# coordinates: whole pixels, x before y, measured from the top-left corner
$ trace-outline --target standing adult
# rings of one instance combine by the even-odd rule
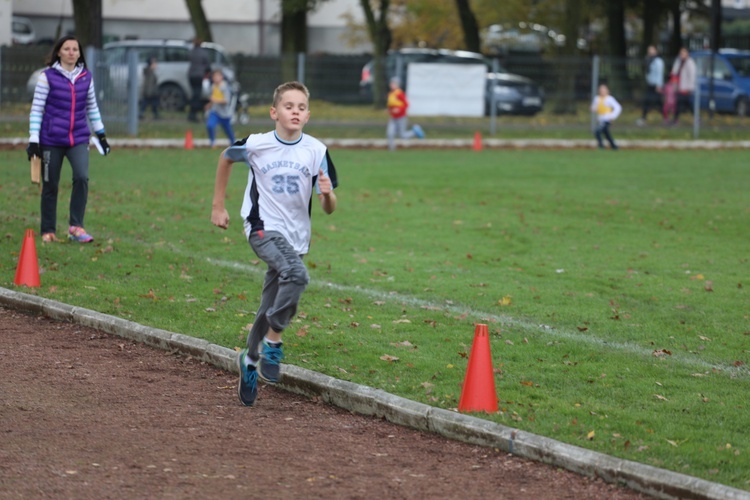
[[[681,111],[685,110],[692,111],[693,96],[695,91],[697,75],[697,71],[695,61],[690,56],[686,47],[680,49],[677,59],[674,62],[671,73],[672,78],[676,81],[677,91],[677,100],[671,124],[676,124]]]
[[[144,68],[143,75],[143,79],[141,105],[139,118],[143,119],[147,108],[150,107],[152,111],[154,119],[158,119],[159,115],[158,110],[160,102],[160,91],[158,85],[158,79],[156,74],[157,64],[157,58],[152,56],[149,59],[148,65]]]
[[[641,118],[637,120],[637,124],[641,126],[645,125],[648,112],[651,108],[662,110],[662,96],[664,85],[664,73],[665,67],[663,59],[659,55],[655,45],[650,45],[647,49],[647,55],[645,63],[645,77],[646,85]]]
[[[198,122],[197,113],[203,108],[202,101],[203,80],[209,76],[211,69],[211,65],[209,57],[206,51],[201,47],[202,41],[199,37],[195,37],[193,41],[193,47],[190,53],[190,62],[188,70],[188,77],[192,93],[191,97],[188,120],[192,122]]]
[[[36,85],[30,113],[29,142],[26,150],[29,159],[35,156],[42,158],[41,226],[42,242],[55,242],[58,188],[64,158],[68,159],[73,171],[71,196],[70,201],[68,238],[85,244],[94,240],[84,229],[84,216],[87,203],[89,162],[88,147],[91,133],[89,121],[99,141],[104,156],[110,152],[97,102],[92,75],[89,71],[79,42],[74,36],[65,36],[56,41],[48,62],[48,68],[41,73]]]

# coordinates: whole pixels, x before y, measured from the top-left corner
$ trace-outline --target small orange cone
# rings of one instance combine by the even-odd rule
[[[488,330],[487,325],[478,323],[475,328],[475,334],[458,408],[462,412],[483,412],[493,413],[498,411],[498,401],[496,393],[492,363]]]
[[[193,134],[191,128],[186,131],[184,148],[190,150],[194,149]]]
[[[476,131],[475,133],[473,145],[473,150],[475,151],[479,151],[483,150],[482,137],[479,131]]]
[[[17,285],[25,285],[31,287],[40,287],[40,279],[36,247],[34,237],[34,231],[31,229],[27,229],[25,235],[18,264],[14,282]]]

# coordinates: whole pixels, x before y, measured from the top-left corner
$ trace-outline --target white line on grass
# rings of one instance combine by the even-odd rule
[[[499,324],[511,326],[536,333],[540,333],[572,341],[647,357],[653,356],[653,350],[632,343],[614,342],[591,335],[583,335],[579,333],[542,324],[536,324],[524,321],[508,316],[479,311],[467,307],[445,304],[440,305],[412,296],[390,293],[361,287],[311,281],[311,285],[348,293],[358,293],[376,300],[393,301],[416,307],[450,311],[453,314],[470,316],[480,321],[490,320]],[[697,369],[715,369],[732,373],[743,376],[750,375],[750,370],[737,367],[716,364],[700,359],[693,358],[678,352],[672,354],[669,359],[687,366],[693,366]],[[237,262],[212,259],[208,258],[209,262],[216,265],[261,274],[265,274],[265,268]]]

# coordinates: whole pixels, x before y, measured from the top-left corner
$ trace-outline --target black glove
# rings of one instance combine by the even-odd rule
[[[40,146],[38,142],[30,142],[27,147],[26,150],[29,162],[34,156],[41,158],[42,155]]]
[[[98,133],[96,134],[102,147],[105,156],[109,154],[111,150],[104,133]]]

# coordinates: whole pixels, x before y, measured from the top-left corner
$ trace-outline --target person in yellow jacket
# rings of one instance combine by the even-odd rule
[[[600,84],[598,91],[598,95],[594,97],[591,106],[591,111],[596,114],[598,122],[595,132],[595,136],[597,140],[599,149],[605,148],[602,138],[603,135],[608,141],[612,150],[618,150],[617,146],[610,132],[610,124],[620,115],[622,108],[618,101],[610,94],[607,84]]]

